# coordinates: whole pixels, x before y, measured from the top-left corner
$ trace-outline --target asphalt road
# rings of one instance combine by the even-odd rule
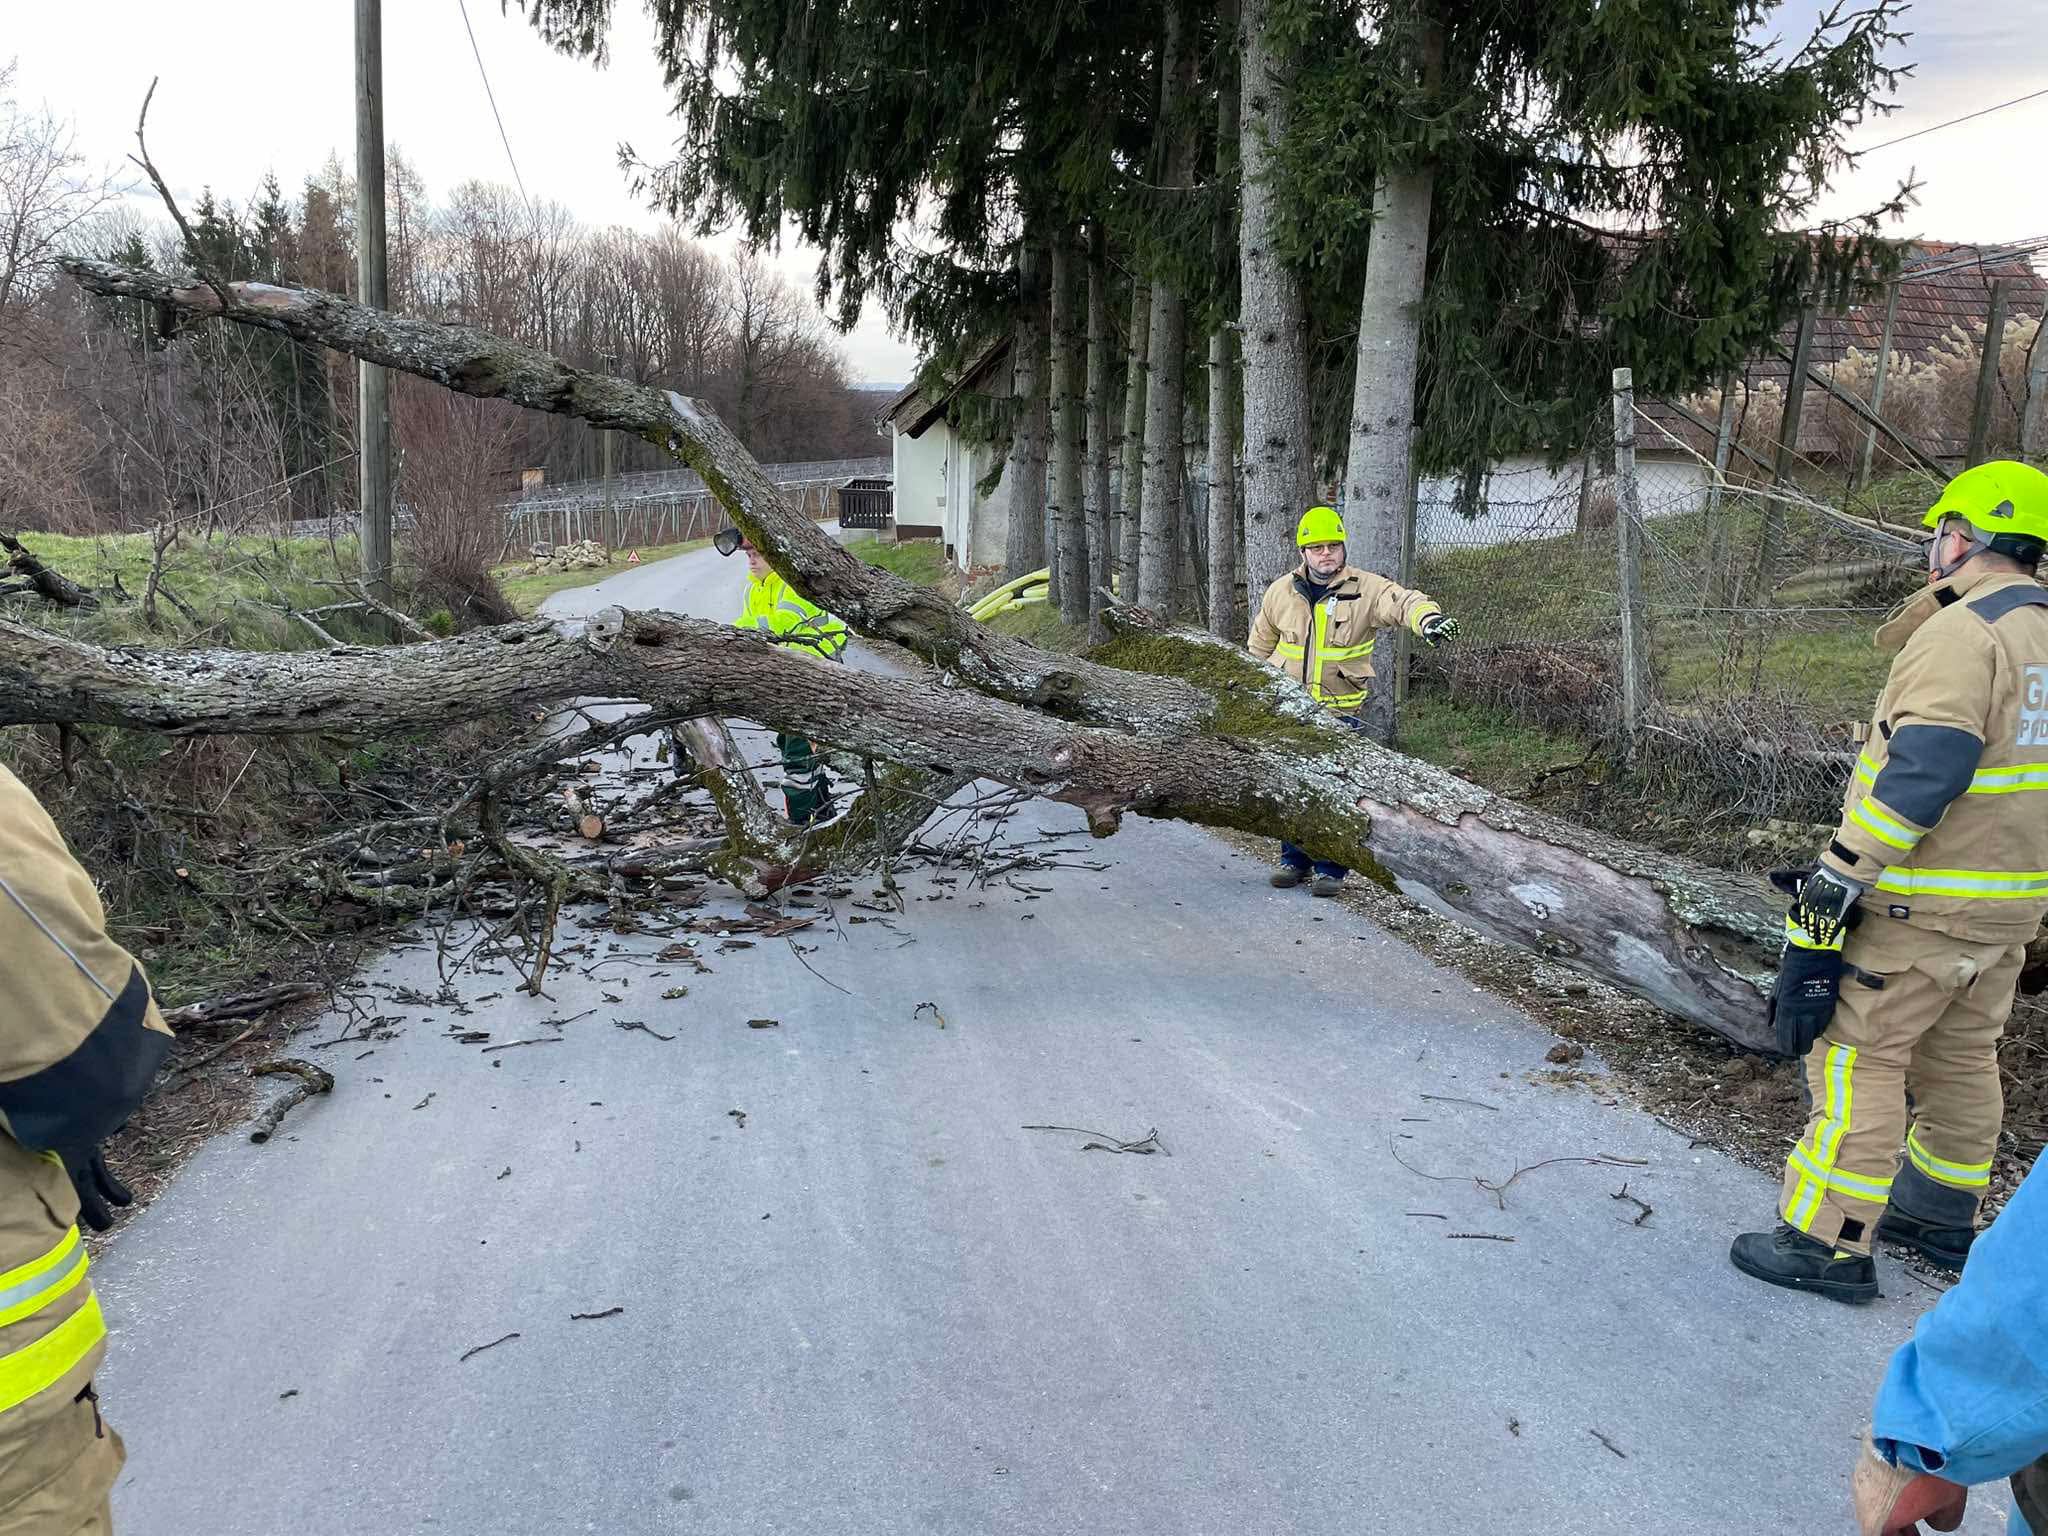
[[[665,940],[590,933],[548,1003],[516,995],[510,969],[454,980],[465,1009],[392,1001],[391,988],[440,992],[431,948],[400,949],[376,976],[391,1037],[319,1051],[341,1083],[262,1148],[230,1135],[207,1147],[95,1268],[114,1336],[102,1396],[132,1455],[115,1500],[124,1536],[452,1532],[1165,1533],[1846,1531],[1846,1473],[1879,1371],[1930,1294],[1884,1258],[1885,1301],[1862,1311],[1761,1288],[1726,1266],[1729,1236],[1770,1216],[1773,1181],[1701,1149],[1592,1087],[1538,1083],[1549,1034],[1338,905],[1266,888],[1261,865],[1191,827],[1135,822],[1108,844],[1042,842],[1072,866],[979,888],[908,877],[908,911],[886,923],[842,900],[838,922],[739,951],[699,938],[711,974],[646,960]],[[736,604],[738,569],[707,552],[611,581],[597,596],[724,614]],[[1014,843],[1080,827],[1078,812],[1039,804],[996,834]],[[1520,1166],[1605,1154],[1647,1166],[1548,1165],[1488,1193]],[[1085,1150],[1091,1135],[1129,1143],[1157,1128],[1158,1155]],[[487,1053],[452,1030],[551,1043]],[[1987,1499],[1965,1529],[1999,1529]]]

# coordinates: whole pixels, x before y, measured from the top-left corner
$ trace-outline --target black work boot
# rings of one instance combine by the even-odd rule
[[[1887,1207],[1876,1228],[1877,1238],[1911,1249],[1930,1261],[1958,1271],[1962,1269],[1976,1234],[1974,1227],[1938,1226],[1920,1219],[1892,1205]]]
[[[1270,885],[1277,889],[1291,889],[1299,886],[1308,874],[1308,868],[1283,861],[1272,870],[1269,879]]]
[[[1816,1240],[1781,1222],[1773,1233],[1745,1233],[1736,1238],[1730,1252],[1731,1262],[1742,1272],[1768,1283],[1796,1290],[1811,1291],[1845,1303],[1862,1304],[1878,1299],[1879,1291],[1873,1259]]]

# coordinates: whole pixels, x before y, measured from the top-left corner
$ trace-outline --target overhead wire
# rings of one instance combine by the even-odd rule
[[[2048,86],[2036,91],[1936,124],[1852,152],[1858,157],[1881,150],[2024,103],[2048,96]]]
[[[532,200],[526,189],[490,83],[467,11],[466,0],[457,0],[484,88],[511,168],[522,197],[532,211]]]

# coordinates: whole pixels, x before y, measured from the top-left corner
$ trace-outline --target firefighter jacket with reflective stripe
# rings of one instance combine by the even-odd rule
[[[1355,713],[1363,707],[1374,671],[1370,659],[1376,630],[1402,624],[1419,635],[1422,620],[1441,609],[1431,598],[1368,571],[1346,565],[1332,577],[1319,600],[1314,600],[1305,565],[1273,582],[1265,592],[1247,642],[1252,654],[1305,685],[1319,702],[1339,713]]]
[[[13,774],[0,765],[0,973],[5,975],[5,1002],[0,1007],[0,1459],[14,1439],[70,1405],[98,1365],[105,1333],[76,1223],[78,1203],[64,1160],[87,1154],[131,1114],[168,1050],[171,1040],[138,965],[106,935],[99,895],[43,808]]]
[[[1878,631],[1878,645],[1898,652],[1848,788],[1842,819],[1822,861],[1866,886],[1863,904],[1909,923],[1977,942],[2020,942],[2034,936],[2048,907],[2048,589],[2022,574],[1965,569],[1916,596]]]
[[[844,623],[801,596],[777,573],[772,572],[750,579],[743,608],[736,622],[739,628],[759,630],[797,648],[806,649],[829,659],[839,659],[847,643],[848,633]]]

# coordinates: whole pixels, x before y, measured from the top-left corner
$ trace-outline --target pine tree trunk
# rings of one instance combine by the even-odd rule
[[[1125,602],[1136,600],[1139,559],[1139,527],[1144,460],[1144,438],[1149,371],[1150,290],[1147,284],[1134,281],[1129,341],[1126,352],[1126,369],[1121,443],[1121,476],[1117,546],[1118,595]]]
[[[1240,223],[1240,330],[1243,359],[1243,513],[1248,604],[1255,607],[1267,586],[1298,563],[1293,530],[1310,499],[1312,454],[1303,284],[1299,274],[1282,260],[1272,243],[1277,219],[1273,146],[1285,135],[1291,117],[1298,65],[1296,51],[1273,35],[1274,0],[1244,0],[1240,28],[1242,68],[1241,106],[1242,213]]]
[[[1427,161],[1418,166],[1388,172],[1377,187],[1362,295],[1344,510],[1350,562],[1385,575],[1398,574],[1413,491],[1412,461],[1417,367],[1434,173]],[[1392,632],[1382,630],[1376,642],[1377,676],[1365,712],[1366,729],[1377,741],[1391,742],[1396,726],[1396,660]],[[1432,85],[1441,71],[1443,33],[1433,20],[1423,15],[1420,47],[1422,76]]]
[[[1208,629],[1217,637],[1232,641],[1245,633],[1237,596],[1240,560],[1236,460],[1240,410],[1235,334],[1227,305],[1222,305],[1209,339],[1208,504]],[[1217,183],[1226,188],[1237,171],[1240,104],[1235,65],[1238,0],[1225,0],[1220,17],[1224,60],[1219,69],[1217,87]],[[1232,198],[1220,198],[1213,233],[1214,261],[1218,274],[1228,274],[1235,249]]]
[[[1111,543],[1113,518],[1109,435],[1112,358],[1109,310],[1109,275],[1105,234],[1099,220],[1090,229],[1088,257],[1085,467],[1089,577],[1088,609],[1091,644],[1108,638],[1102,618],[1114,563]]]
[[[1246,633],[1246,623],[1239,606],[1238,587],[1240,574],[1238,509],[1239,495],[1236,462],[1239,404],[1234,334],[1224,326],[1211,333],[1209,349],[1209,384],[1210,406],[1208,456],[1209,478],[1208,533],[1208,629],[1217,637],[1236,641]]]
[[[1053,439],[1052,505],[1055,511],[1056,553],[1054,588],[1063,623],[1083,625],[1089,617],[1089,570],[1083,490],[1082,450],[1084,402],[1081,386],[1083,355],[1077,321],[1081,259],[1071,230],[1057,232],[1051,250],[1051,317],[1050,360]]]
[[[1036,231],[1028,230],[1018,252],[1020,298],[1013,345],[1013,433],[1005,477],[1008,482],[1004,573],[1009,579],[1038,570],[1047,564],[1045,529],[1046,502],[1047,422],[1045,403],[1047,342],[1044,304],[1042,251]]]
[[[1140,504],[1138,603],[1167,612],[1171,610],[1183,500],[1186,321],[1184,297],[1169,278],[1153,278],[1148,347],[1150,362],[1147,390],[1143,481]],[[1186,185],[1193,152],[1191,127],[1182,123],[1193,62],[1181,6],[1169,0],[1164,13],[1159,121],[1169,138],[1163,184],[1170,189]]]

